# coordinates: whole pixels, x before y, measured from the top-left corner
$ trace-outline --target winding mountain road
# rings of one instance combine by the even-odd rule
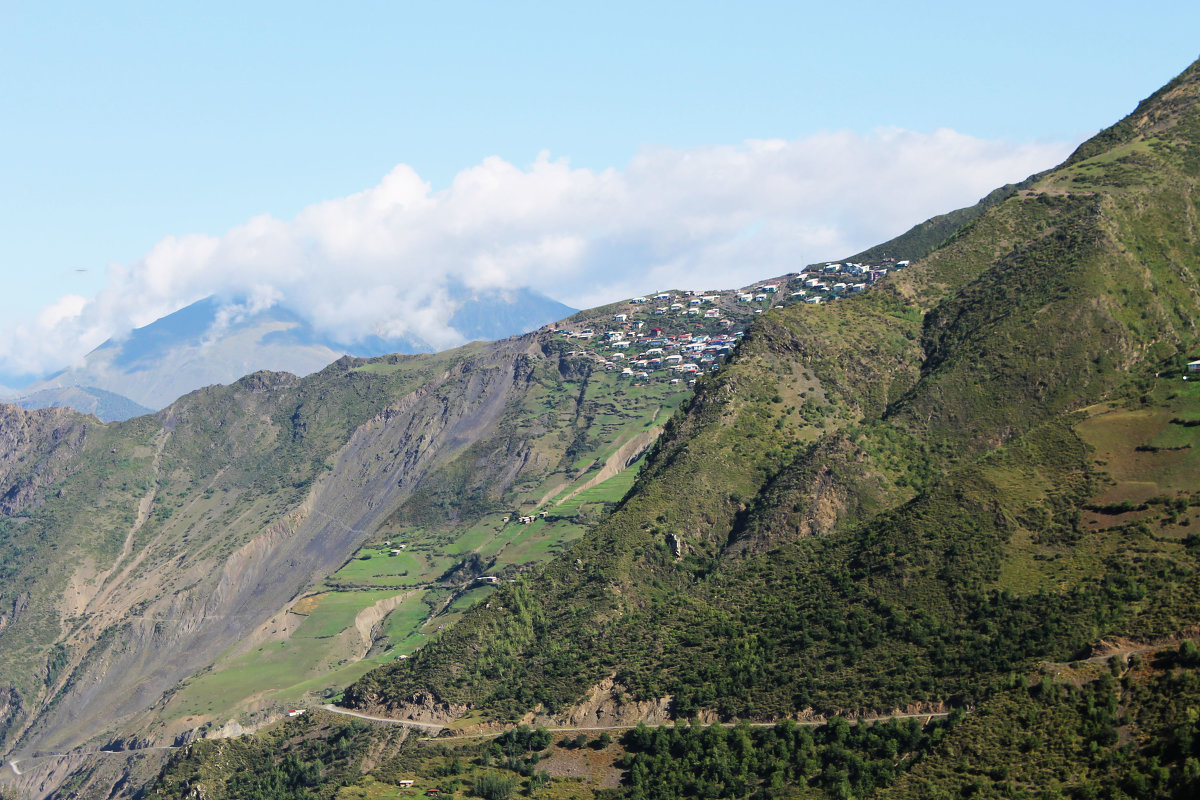
[[[397,724],[429,731],[440,732],[445,726],[429,723],[425,723],[408,720],[372,716],[342,708],[329,704],[320,707],[324,710],[332,713],[345,715],[366,720],[388,724]]]
[[[437,734],[446,729],[446,726],[392,718],[372,716],[327,704],[320,706],[323,710],[356,718],[386,724],[397,724],[432,732],[434,736],[425,738],[443,741],[458,739],[477,739],[498,737],[507,731],[499,731],[475,734],[456,735],[447,737],[438,737]],[[855,725],[859,722],[880,722],[895,719],[921,719],[927,723],[934,718],[944,718],[950,715],[946,712],[929,712],[924,713],[900,714],[851,720]],[[552,727],[544,728],[551,733],[570,733],[577,732],[631,730],[637,726],[633,724],[607,726],[586,726]],[[750,727],[773,727],[778,722],[749,722]],[[812,726],[824,725],[827,721],[798,721],[797,725]],[[735,727],[741,723],[725,722],[716,724],[725,727]]]

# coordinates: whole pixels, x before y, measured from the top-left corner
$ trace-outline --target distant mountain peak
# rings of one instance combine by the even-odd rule
[[[31,408],[66,404],[85,413],[96,413],[97,401],[93,392],[103,392],[108,398],[103,407],[130,411],[127,416],[163,407],[181,395],[206,385],[231,382],[244,375],[264,369],[305,375],[316,371],[344,355],[368,357],[394,353],[432,352],[435,348],[417,335],[372,335],[346,340],[321,331],[299,312],[280,302],[264,307],[240,298],[211,295],[120,337],[110,338],[86,356],[82,365],[64,369],[27,387],[17,401]],[[576,310],[525,287],[506,290],[486,290],[466,293],[448,324],[466,340],[494,340],[526,332],[570,315]],[[115,395],[127,402],[112,402]]]

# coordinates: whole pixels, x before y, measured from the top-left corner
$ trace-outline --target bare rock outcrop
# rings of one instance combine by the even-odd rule
[[[431,691],[423,690],[412,695],[407,701],[395,706],[385,706],[379,703],[377,698],[369,696],[365,697],[366,703],[359,708],[365,714],[424,723],[445,725],[465,715],[469,710],[469,706],[444,701]]]
[[[527,714],[524,723],[548,727],[595,728],[630,725],[642,722],[651,725],[665,724],[672,719],[673,698],[668,696],[651,700],[635,701],[628,699],[625,694],[625,687],[615,681],[614,677],[607,677],[594,686],[588,695],[566,711],[552,715],[533,713]]]

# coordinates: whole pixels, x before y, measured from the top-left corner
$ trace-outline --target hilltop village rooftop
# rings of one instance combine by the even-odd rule
[[[685,379],[691,386],[697,373],[716,370],[733,349],[753,315],[797,303],[820,304],[859,294],[893,270],[906,268],[910,262],[887,259],[873,265],[848,262],[831,262],[809,266],[797,273],[737,290],[664,292],[628,300],[627,305],[604,320],[592,320],[591,326],[577,329],[559,328],[554,333],[585,343],[584,349],[568,351],[567,355],[590,358],[605,369],[635,380],[649,380],[661,371],[675,385]]]

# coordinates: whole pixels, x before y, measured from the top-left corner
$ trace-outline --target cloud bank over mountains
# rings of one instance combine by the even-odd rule
[[[40,373],[73,363],[109,337],[118,337],[210,294],[238,299],[223,312],[224,321],[281,303],[308,318],[316,328],[341,341],[411,336],[441,349],[464,341],[449,320],[467,292],[528,287],[579,308],[666,288],[723,288],[794,270],[813,261],[842,257],[884,240],[929,217],[972,203],[998,185],[1021,179],[1060,161],[1071,147],[1062,143],[1011,143],[983,140],[948,130],[924,133],[882,128],[870,134],[827,133],[796,140],[751,140],[739,145],[690,148],[647,147],[623,169],[586,170],[544,153],[524,168],[494,156],[460,172],[449,187],[436,191],[409,166],[399,164],[372,189],[307,206],[292,221],[261,215],[219,236],[194,234],[164,237],[136,263],[108,266],[106,288],[93,298],[67,295],[29,320],[0,327],[0,368],[9,373]]]

